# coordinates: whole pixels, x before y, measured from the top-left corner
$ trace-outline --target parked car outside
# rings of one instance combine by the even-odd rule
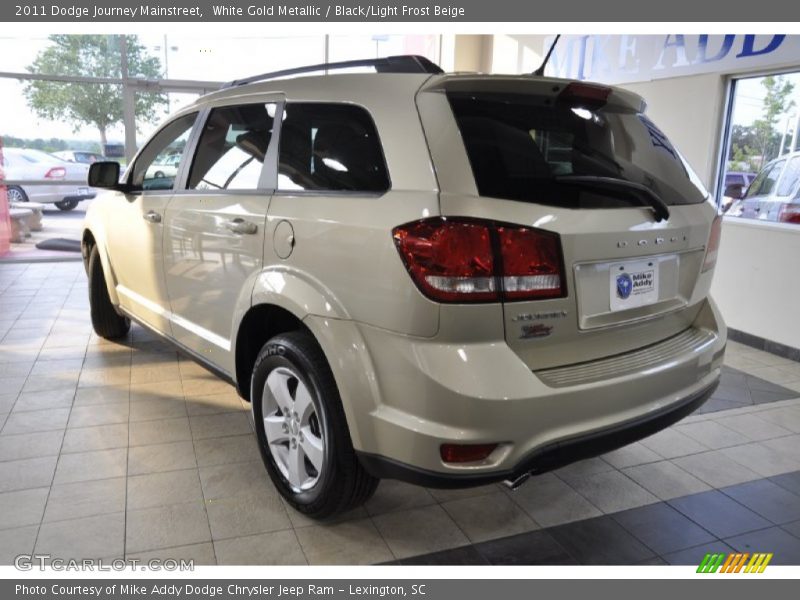
[[[750,185],[755,178],[757,174],[748,172],[734,171],[727,171],[724,180],[723,196],[721,204],[721,210],[726,213],[737,200],[741,200],[745,195]]]
[[[41,180],[64,181],[64,185],[12,185],[7,188],[9,202],[25,202],[30,201],[54,205],[62,211],[68,211],[77,207],[80,201],[94,198],[97,192],[86,184],[88,165],[68,162],[45,152],[33,149],[3,148],[4,166],[7,180]]]
[[[786,154],[771,161],[763,168],[750,186],[744,198],[733,206],[728,214],[745,218],[787,223],[800,224],[800,151]]]
[[[102,338],[125,338],[132,319],[163,336],[234,385],[251,406],[259,449],[272,482],[292,507],[316,518],[349,510],[369,498],[381,477],[436,487],[467,487],[502,481],[515,488],[529,476],[620,447],[670,425],[703,404],[719,382],[727,331],[709,292],[719,246],[721,221],[711,198],[678,150],[644,112],[643,98],[623,89],[549,77],[447,74],[422,57],[395,57],[373,61],[382,72],[271,79],[275,74],[233,84],[177,112],[145,143],[120,181],[117,163],[92,164],[89,182],[108,188],[88,209],[82,239],[93,327]],[[179,154],[174,177],[156,178],[153,165]]]
[[[95,162],[105,160],[105,157],[101,154],[89,151],[75,150],[62,151],[54,152],[53,155],[65,161],[86,164],[91,164]]]

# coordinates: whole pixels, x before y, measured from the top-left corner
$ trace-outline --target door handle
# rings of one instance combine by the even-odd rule
[[[143,219],[151,223],[159,223],[163,220],[160,214],[151,210],[143,215]]]
[[[251,235],[257,233],[258,227],[256,224],[238,217],[224,222],[224,224],[227,229],[234,233]]]

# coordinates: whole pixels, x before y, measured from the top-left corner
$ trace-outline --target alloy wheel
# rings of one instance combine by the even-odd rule
[[[314,397],[306,385],[294,371],[286,367],[278,367],[271,371],[267,377],[262,396],[262,414],[265,434],[269,450],[276,465],[295,493],[310,490],[319,481],[325,467],[326,459],[323,416],[317,409]]]

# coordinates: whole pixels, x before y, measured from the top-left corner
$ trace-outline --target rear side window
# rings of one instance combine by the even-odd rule
[[[192,166],[188,184],[188,189],[211,190],[257,190],[264,161],[271,138],[276,105],[272,103],[259,103],[217,108],[212,110],[204,126]]]
[[[629,108],[613,105],[591,108],[565,102],[552,103],[550,99],[528,94],[468,93],[450,92],[448,98],[461,133],[480,195],[571,208],[611,208],[641,204],[631,185],[626,192],[625,182],[647,187],[668,205],[698,204],[706,200],[707,192],[687,163],[661,130],[644,115]],[[602,178],[603,185],[593,185]]]
[[[279,155],[278,188],[282,190],[346,191],[379,193],[389,189],[390,183],[379,138],[372,119],[364,108],[347,104],[289,103],[285,106],[281,132]]]
[[[783,197],[789,196],[791,194],[800,178],[800,155],[790,160],[783,174],[777,190],[777,195]]]
[[[758,175],[748,190],[746,198],[758,196],[763,196],[771,194],[774,189],[781,172],[786,161],[780,160],[764,168]]]

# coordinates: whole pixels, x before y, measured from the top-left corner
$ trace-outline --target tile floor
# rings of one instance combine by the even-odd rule
[[[770,544],[794,560],[799,545],[800,443],[800,365],[735,343],[729,345],[725,382],[707,410],[637,444],[536,478],[514,493],[495,485],[467,490],[431,490],[385,480],[369,503],[332,523],[316,524],[286,506],[269,482],[259,458],[245,406],[230,387],[137,326],[124,344],[106,342],[91,334],[82,266],[78,263],[43,263],[31,265],[0,265],[0,564],[9,564],[15,555],[34,552],[63,557],[131,557],[194,558],[197,564],[267,564],[420,562],[678,562],[703,549]]]

